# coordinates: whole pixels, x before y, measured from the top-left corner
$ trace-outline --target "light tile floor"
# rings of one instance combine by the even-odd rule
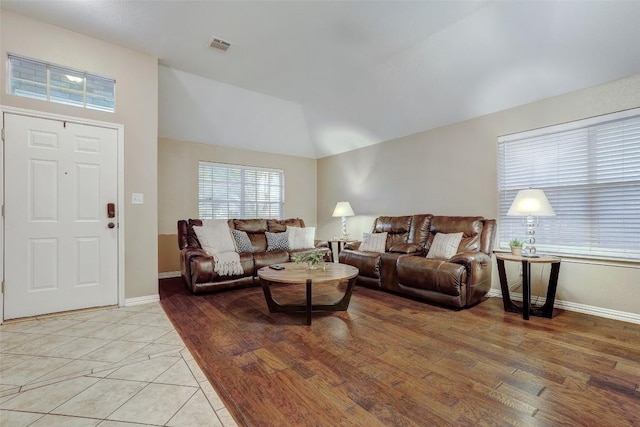
[[[0,427],[52,426],[74,427],[96,426],[105,427],[168,426],[176,427],[237,426],[232,417],[198,366],[158,303],[137,306],[81,312],[67,315],[12,322],[0,326]]]

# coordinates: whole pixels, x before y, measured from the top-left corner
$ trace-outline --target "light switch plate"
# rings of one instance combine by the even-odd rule
[[[132,197],[131,202],[133,204],[144,204],[144,197],[142,193],[132,193]]]

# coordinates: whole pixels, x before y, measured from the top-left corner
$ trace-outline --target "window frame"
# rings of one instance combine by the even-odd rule
[[[518,190],[530,187],[543,188],[556,212],[556,217],[540,217],[535,238],[539,237],[538,229],[548,235],[554,234],[559,240],[559,230],[563,230],[561,221],[576,223],[585,217],[589,217],[585,230],[597,230],[585,237],[586,244],[573,245],[564,243],[551,244],[543,238],[535,242],[539,252],[578,258],[638,262],[640,258],[640,244],[634,244],[630,239],[626,239],[617,247],[607,247],[606,239],[616,240],[608,234],[610,229],[599,224],[605,223],[603,219],[611,218],[612,213],[606,202],[598,201],[602,194],[610,195],[618,187],[630,187],[632,192],[619,197],[635,200],[639,197],[640,183],[634,168],[630,168],[631,173],[620,178],[601,184],[601,177],[594,181],[593,176],[600,176],[602,167],[597,164],[604,158],[602,147],[606,146],[597,132],[607,125],[619,125],[626,120],[633,122],[632,132],[624,133],[625,136],[633,135],[629,145],[635,147],[638,124],[640,117],[640,107],[609,114],[498,137],[497,156],[498,230],[498,248],[508,250],[508,240],[515,237],[523,238],[525,233],[524,218],[514,217],[507,217],[506,213]],[[558,180],[553,186],[550,182],[544,183],[546,177],[540,173],[531,177],[521,178],[506,177],[508,168],[505,150],[508,145],[513,151],[516,143],[543,144],[539,150],[545,151],[544,139],[555,140],[558,147],[568,144],[567,135],[583,132],[586,146],[588,183],[581,187],[575,186],[581,190],[577,195],[586,194],[589,201],[595,206],[572,216],[571,210],[562,207],[579,207],[581,202],[568,200],[567,194],[574,195],[562,187],[567,187],[566,181]],[[630,212],[630,223],[633,228],[640,226],[639,215],[630,202],[631,207],[625,208],[624,213]],[[635,150],[630,152],[628,158],[621,154],[617,161],[630,158],[634,166],[638,159],[638,154]],[[557,154],[556,161],[559,165],[573,165],[575,161],[567,162],[561,154]],[[520,221],[522,230],[519,236],[513,233],[515,221]],[[614,234],[623,231],[626,225],[615,225]],[[559,168],[557,174],[561,178],[570,174]],[[626,144],[619,139],[607,144]],[[609,216],[598,213],[597,209],[606,210]],[[527,180],[531,180],[529,186],[519,185]],[[554,197],[558,208],[554,206]]]
[[[285,171],[280,169],[206,161],[198,161],[198,211],[200,219],[213,219],[254,218],[284,219],[285,201]],[[211,170],[211,189],[203,189],[203,167],[226,169],[227,173],[234,171],[240,175],[240,179],[235,181],[226,181],[227,188],[220,192],[226,192],[226,198],[217,199],[222,206],[215,207],[216,199],[213,194],[214,190],[213,186],[215,171]],[[229,186],[239,186],[240,192],[238,199],[230,199]],[[270,189],[277,188],[279,193],[273,196],[278,200],[270,200],[262,199],[260,192],[264,195],[266,190],[268,195],[267,199],[273,199]],[[258,176],[269,174],[269,182],[257,182]],[[255,178],[255,182],[249,182],[250,178]],[[208,208],[203,209],[203,205],[209,204]],[[205,191],[210,193],[211,197],[207,197]],[[236,209],[232,209],[230,205],[235,205]],[[219,215],[223,210],[226,215]],[[277,183],[271,180],[277,178]],[[274,205],[277,209],[271,209]],[[266,205],[270,207],[265,210]]]
[[[7,68],[6,93],[10,95],[22,97],[98,111],[115,113],[116,107],[116,82],[114,78],[76,69],[7,52],[6,70]],[[33,79],[23,78],[15,76],[13,59],[31,63],[41,68],[46,74],[44,82]],[[14,89],[14,82],[19,82],[37,87],[44,88],[44,93],[22,89]],[[99,93],[99,90],[89,91],[92,83],[102,81],[111,93]],[[70,79],[67,85],[54,83],[58,80],[52,78],[52,72],[55,76],[65,75]],[[89,99],[93,100],[102,99],[107,104],[111,101],[112,107],[93,102],[88,102]],[[74,82],[71,77],[82,78],[82,88],[77,87],[79,82]],[[82,103],[77,99],[73,101],[73,95],[82,96]],[[65,93],[69,98],[64,98]]]

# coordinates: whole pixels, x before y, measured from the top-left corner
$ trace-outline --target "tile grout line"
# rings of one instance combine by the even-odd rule
[[[185,349],[191,361],[195,361],[197,369],[201,369],[161,306],[159,311],[155,306],[149,309],[128,311],[122,316],[118,315],[116,321],[104,322],[105,318],[97,319],[114,310],[110,308],[96,310],[96,315],[76,322],[71,325],[81,328],[92,323],[103,323],[103,326],[97,329],[88,328],[94,333],[116,325],[134,325],[136,329],[116,338],[102,338],[85,335],[67,335],[63,333],[64,327],[48,334],[38,333],[39,328],[46,331],[44,323],[51,319],[57,320],[67,315],[72,316],[79,313],[69,313],[37,320],[24,329],[34,329],[35,332],[24,332],[20,329],[6,332],[14,334],[38,335],[36,339],[52,336],[70,338],[68,340],[47,350],[44,354],[20,354],[1,352],[0,353],[22,356],[29,358],[17,364],[17,366],[34,358],[65,359],[67,362],[31,380],[23,385],[7,384],[14,392],[4,397],[16,394],[2,403],[9,401],[27,391],[83,377],[92,378],[101,372],[112,371],[103,377],[98,377],[95,382],[69,397],[47,412],[24,411],[13,409],[4,410],[12,412],[24,412],[42,415],[34,423],[49,415],[85,419],[98,420],[98,425],[108,420],[110,416],[132,400],[152,384],[181,387],[193,390],[183,404],[175,410],[164,424],[168,423],[200,392],[205,397],[208,406],[213,412],[221,425],[225,425],[218,411],[213,405],[208,395],[202,387],[204,382],[211,386],[206,376],[197,374],[205,380],[198,381],[196,374],[185,357]],[[134,381],[145,385],[116,408],[103,418],[73,415],[57,414],[53,412],[90,388],[107,379],[120,368],[160,357],[176,358],[174,362],[150,381]],[[146,314],[148,318],[161,317],[168,322],[166,331],[151,341],[129,341],[121,339],[145,327],[155,327],[150,320],[145,323],[144,318],[134,319],[137,323],[126,323],[127,318]],[[140,343],[143,347],[115,362],[104,359],[89,359],[83,357],[115,342],[130,343]],[[62,356],[51,355],[50,353],[65,346],[70,342],[83,338],[105,340],[103,344],[79,356],[69,356],[75,351]],[[155,381],[177,366],[179,362],[184,363],[195,385],[188,386]],[[105,365],[42,380],[46,376],[76,361],[105,363]],[[35,339],[31,338],[9,348],[16,348]],[[152,349],[155,344],[160,352],[143,354]],[[227,410],[224,405],[219,410]],[[6,368],[12,370],[16,365]],[[214,393],[218,393],[211,387]]]

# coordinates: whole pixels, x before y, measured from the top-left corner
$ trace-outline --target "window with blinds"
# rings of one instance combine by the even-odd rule
[[[114,79],[44,62],[9,54],[8,59],[9,76],[8,81],[8,93],[14,95],[91,109],[111,112],[115,112],[115,83]]]
[[[580,121],[498,138],[498,153],[499,231],[500,247],[507,248],[509,239],[526,237],[523,218],[505,215],[520,188],[542,188],[556,213],[555,217],[539,217],[535,235],[538,252],[613,259],[640,260],[640,108]]]
[[[284,214],[284,170],[269,169],[205,162],[199,162],[199,218],[205,219],[256,218],[265,218],[282,219]]]

